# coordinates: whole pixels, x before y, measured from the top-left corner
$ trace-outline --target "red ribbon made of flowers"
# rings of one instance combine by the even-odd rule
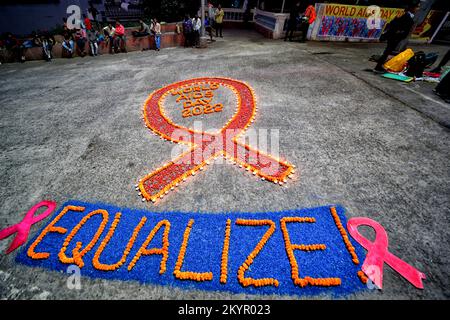
[[[232,79],[215,77],[211,78],[207,77],[180,81],[154,91],[145,102],[143,110],[144,119],[148,128],[163,138],[173,142],[190,144],[191,149],[170,162],[141,179],[138,186],[143,199],[155,201],[161,198],[182,181],[186,180],[187,176],[194,175],[197,170],[202,170],[208,162],[218,156],[223,155],[242,167],[252,171],[252,173],[270,181],[281,184],[286,183],[286,177],[291,175],[294,171],[294,166],[240,143],[236,141],[237,137],[246,130],[253,120],[257,108],[255,96],[250,86],[243,82]],[[186,86],[208,84],[221,84],[231,88],[237,94],[238,102],[238,110],[222,129],[216,134],[200,132],[175,124],[165,117],[162,107],[162,101],[168,93],[175,89]]]

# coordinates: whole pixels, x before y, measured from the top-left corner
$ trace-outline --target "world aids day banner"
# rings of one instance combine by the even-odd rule
[[[376,6],[359,6],[335,4],[323,4],[319,3],[315,5],[317,14],[317,18],[311,29],[310,38],[316,40],[321,40],[342,41],[346,40],[355,41],[377,41],[387,26],[394,18],[403,14],[404,9],[394,8],[383,8]],[[441,27],[446,16],[446,12],[441,11],[431,10],[427,15],[422,23],[418,25],[412,33],[411,39],[415,42],[431,42]]]
[[[248,83],[234,79],[219,77],[205,77],[179,81],[157,89],[149,95],[143,106],[143,132],[157,134],[163,141],[189,146],[185,151],[159,168],[149,169],[148,175],[138,178],[136,188],[141,200],[149,206],[148,210],[126,208],[110,204],[70,200],[60,204],[50,200],[38,202],[14,224],[0,230],[0,240],[12,238],[5,254],[16,254],[16,263],[57,272],[77,270],[80,276],[128,281],[191,289],[222,291],[237,293],[312,296],[323,294],[338,297],[374,288],[383,289],[383,270],[386,264],[417,288],[422,289],[426,275],[401,258],[391,253],[385,228],[375,221],[365,217],[347,218],[345,208],[335,204],[316,208],[289,208],[274,212],[184,212],[152,211],[150,207],[162,204],[177,195],[173,190],[204,170],[214,170],[210,162],[219,157],[227,159],[226,165],[233,165],[248,172],[248,178],[258,178],[256,183],[271,183],[275,189],[297,174],[294,165],[280,157],[250,146],[236,139],[254,123],[257,110],[256,93]],[[182,119],[190,119],[202,115],[209,118],[226,110],[232,115],[221,128],[211,132],[180,124]],[[372,228],[376,236],[369,240],[359,232],[362,226]],[[236,97],[236,106],[224,104],[227,91]],[[31,226],[40,223],[40,231],[30,236]]]
[[[335,4],[319,4],[316,5],[317,18],[312,28],[311,39],[318,40],[378,40],[387,24],[397,16],[401,15],[404,11],[403,9],[393,8],[382,8],[375,6],[368,7],[366,6],[358,6]]]

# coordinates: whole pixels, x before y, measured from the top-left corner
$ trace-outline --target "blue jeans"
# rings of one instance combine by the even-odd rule
[[[160,49],[160,47],[161,35],[157,34],[155,36],[155,41],[156,49]]]
[[[74,44],[73,40],[66,41],[66,40],[62,43],[62,47],[71,53],[73,53],[74,48]]]

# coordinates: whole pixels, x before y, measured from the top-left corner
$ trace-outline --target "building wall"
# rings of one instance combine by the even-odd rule
[[[86,13],[88,6],[88,0],[60,0],[59,3],[37,4],[0,4],[0,33],[7,32],[12,32],[18,35],[26,35],[30,33],[34,30],[50,30],[58,25],[62,25],[62,18],[68,16],[66,12],[67,7],[71,5],[79,5],[82,13]],[[95,5],[98,11],[100,11],[99,5]]]

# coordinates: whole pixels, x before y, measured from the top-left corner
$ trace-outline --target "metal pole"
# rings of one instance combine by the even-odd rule
[[[282,4],[281,13],[285,12],[284,11],[285,4],[285,0],[283,0]]]
[[[205,19],[205,1],[207,0],[201,0],[201,37],[204,37],[205,35],[205,29],[204,25]]]

